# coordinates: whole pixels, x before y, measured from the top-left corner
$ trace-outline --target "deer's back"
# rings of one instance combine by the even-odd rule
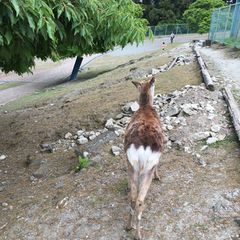
[[[161,152],[163,151],[164,143],[165,140],[163,130],[158,116],[155,110],[150,106],[144,106],[146,107],[141,107],[133,116],[126,130],[125,139],[125,151],[133,144],[137,150],[140,147],[146,148],[149,147],[154,152]]]

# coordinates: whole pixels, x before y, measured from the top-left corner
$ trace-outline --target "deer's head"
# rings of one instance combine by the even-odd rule
[[[153,78],[147,81],[144,81],[140,82],[132,81],[132,82],[136,87],[139,91],[140,93],[139,102],[140,106],[149,105],[153,106],[154,92],[154,87],[155,79],[156,78],[152,77]]]

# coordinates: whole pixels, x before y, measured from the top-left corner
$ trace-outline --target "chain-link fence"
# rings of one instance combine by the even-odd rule
[[[240,48],[240,3],[236,3],[238,4],[233,4],[226,7],[223,7],[215,10],[212,15],[211,24],[209,34],[209,38],[210,40],[224,44],[230,45],[234,47]]]
[[[187,24],[162,24],[158,26],[150,26],[149,29],[151,29],[154,36],[170,35],[171,33],[178,34],[185,34],[192,33],[189,28]]]

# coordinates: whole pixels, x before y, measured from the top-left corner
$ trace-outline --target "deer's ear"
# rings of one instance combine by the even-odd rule
[[[155,78],[153,76],[151,80],[150,79],[150,84],[151,86],[154,85],[155,81]]]
[[[135,86],[136,88],[140,90],[141,86],[141,83],[136,81],[132,81],[132,82]]]

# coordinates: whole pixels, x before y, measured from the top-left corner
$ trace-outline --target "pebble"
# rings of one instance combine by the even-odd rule
[[[81,136],[77,139],[77,143],[81,145],[82,145],[88,142],[88,139],[86,138],[87,137]]]
[[[220,131],[221,127],[222,126],[215,124],[217,125],[213,125],[211,128],[211,131],[217,133]]]
[[[1,155],[0,158],[0,160],[4,160],[8,157],[5,155]]]
[[[121,150],[122,149],[117,146],[113,146],[112,145],[111,150],[114,156],[116,156],[120,155],[121,151]]]
[[[217,142],[218,140],[218,138],[214,137],[209,137],[207,140],[207,144],[209,145]]]
[[[8,203],[4,202],[2,204],[3,207],[7,207],[8,205]]]
[[[71,139],[73,135],[71,135],[73,134],[69,132],[65,134],[64,138],[67,139]]]

